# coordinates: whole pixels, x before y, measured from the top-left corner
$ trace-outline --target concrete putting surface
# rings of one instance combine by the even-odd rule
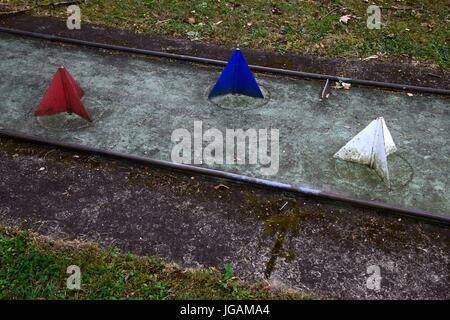
[[[280,166],[275,176],[261,176],[261,165],[214,165],[213,168],[336,192],[367,199],[375,199],[407,207],[442,213],[450,213],[450,194],[448,169],[450,164],[450,150],[448,130],[450,126],[449,99],[438,96],[419,96],[374,89],[353,87],[349,90],[334,90],[328,100],[320,101],[319,96],[324,83],[260,74],[255,75],[265,95],[265,100],[227,97],[211,101],[206,97],[222,69],[74,46],[70,46],[0,34],[0,49],[2,53],[0,93],[0,127],[59,141],[69,142],[170,161],[174,142],[170,141],[173,130],[185,128],[193,133],[194,121],[202,121],[204,131],[213,127],[225,133],[225,129],[278,129],[280,133]],[[376,173],[364,166],[335,159],[333,154],[374,119],[383,115],[399,151],[388,158],[392,189],[388,190]],[[94,120],[92,127],[74,116],[64,115],[37,118],[33,115],[57,68],[63,64],[86,92],[83,102]]]

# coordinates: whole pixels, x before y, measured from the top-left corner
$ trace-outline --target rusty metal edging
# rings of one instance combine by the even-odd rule
[[[113,45],[57,36],[49,34],[39,33],[3,27],[0,27],[0,32],[52,41],[67,43],[86,46],[131,53],[178,60],[219,66],[223,66],[228,63],[225,61],[212,59],[164,52]],[[250,68],[255,71],[263,72],[282,75],[313,79],[337,81],[367,86],[373,86],[382,88],[434,94],[450,95],[450,90],[446,89],[399,84],[368,80],[356,79],[323,74],[311,73],[299,71],[284,69],[267,67],[255,65],[250,65]]]
[[[450,225],[450,215],[442,213],[434,213],[421,210],[404,208],[399,206],[393,205],[378,201],[366,200],[342,195],[338,193],[329,192],[275,181],[246,176],[238,174],[184,164],[180,164],[162,160],[158,160],[145,157],[96,148],[72,143],[59,142],[4,129],[0,129],[0,137],[13,139],[31,143],[60,148],[81,153],[87,153],[134,162],[149,166],[156,166],[177,171],[186,172],[226,179],[258,186],[310,196],[330,200],[338,201],[358,206],[384,210],[414,218],[424,220]]]

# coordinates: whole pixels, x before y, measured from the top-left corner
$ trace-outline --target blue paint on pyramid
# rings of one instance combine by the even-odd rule
[[[232,94],[239,94],[259,98],[264,98],[262,93],[240,49],[238,47],[233,54],[209,95],[208,98],[231,93]]]

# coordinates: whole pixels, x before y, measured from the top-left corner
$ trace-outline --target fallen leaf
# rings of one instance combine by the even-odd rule
[[[339,20],[341,22],[347,24],[348,20],[349,21],[351,17],[351,15],[343,15],[345,16],[341,16]]]
[[[193,41],[199,40],[200,36],[200,33],[195,31],[190,31],[186,33],[188,34],[187,35],[190,40]]]
[[[340,82],[335,82],[335,87],[333,88],[338,89],[342,89],[349,90],[351,86],[351,84],[350,83]]]
[[[342,88],[346,90],[349,90],[351,86],[351,84],[349,83],[342,82]]]
[[[196,21],[195,17],[189,17],[188,20],[189,24],[194,24]]]

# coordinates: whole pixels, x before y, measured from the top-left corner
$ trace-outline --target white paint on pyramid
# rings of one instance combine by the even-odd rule
[[[388,170],[386,144],[386,140],[384,134],[384,130],[382,121],[378,121],[375,136],[373,147],[372,156],[370,167],[374,169],[383,180],[390,189],[389,173]]]
[[[371,122],[368,126],[361,131],[335,154],[334,157],[347,161],[355,162],[364,164],[374,169],[387,185],[388,187],[390,186],[387,160],[387,156],[395,152],[397,149],[390,133],[382,116]]]

